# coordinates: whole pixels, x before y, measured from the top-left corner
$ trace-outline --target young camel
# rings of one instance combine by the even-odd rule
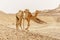
[[[16,29],[18,30],[19,27],[18,26],[19,24],[22,30],[21,24],[22,24],[23,15],[23,11],[19,10],[18,14],[17,12],[16,15]]]

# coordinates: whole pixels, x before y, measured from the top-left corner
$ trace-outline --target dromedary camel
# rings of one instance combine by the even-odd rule
[[[26,21],[27,19],[28,25],[27,24],[28,28],[27,26],[26,31],[28,29],[30,25],[30,21],[32,17],[32,16],[31,12],[27,9],[25,9],[24,13],[26,14],[25,17]]]
[[[19,24],[22,30],[21,24],[22,24],[23,15],[23,11],[19,10],[18,14],[17,12],[16,15],[16,28],[18,31],[18,26]]]
[[[40,24],[45,23],[47,23],[43,21],[38,18],[37,17],[37,16],[41,11],[36,10],[34,17],[31,12],[27,9],[26,8],[24,12],[26,15],[25,19],[26,19],[28,23],[28,27],[26,29],[27,31],[30,25],[30,20],[36,21],[35,22]]]

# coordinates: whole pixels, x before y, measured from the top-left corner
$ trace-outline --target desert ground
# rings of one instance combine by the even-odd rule
[[[60,14],[60,11],[58,11],[56,12],[55,10],[57,9],[54,10],[52,10],[52,13],[51,10],[45,14],[44,14],[45,12],[42,12],[44,14],[44,16],[42,16],[40,15],[41,13],[38,16],[38,18],[48,23],[47,24],[39,24],[31,20],[31,22],[30,22],[30,28],[29,28],[29,31],[23,30],[20,29],[20,30],[16,31],[16,17],[15,17],[15,14],[7,14],[5,13],[6,12],[0,11],[0,40],[60,40],[60,16],[51,16],[51,15],[53,13],[53,14],[56,14],[59,13]],[[27,23],[26,21],[24,22],[25,24],[24,24],[25,25],[24,27],[26,27]],[[48,15],[47,13],[49,13]],[[54,11],[55,11],[55,12]],[[50,13],[51,12],[51,13]]]

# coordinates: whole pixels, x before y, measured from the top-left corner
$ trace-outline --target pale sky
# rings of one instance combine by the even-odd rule
[[[57,7],[58,7],[59,3],[60,5],[60,0],[0,0],[0,10],[1,10],[8,13],[15,13],[19,11],[17,10],[23,10],[27,8],[28,9],[33,12],[33,11],[37,9],[40,10],[49,9],[53,9]]]

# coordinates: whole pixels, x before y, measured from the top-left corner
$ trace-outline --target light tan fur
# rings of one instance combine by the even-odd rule
[[[23,15],[23,11],[19,10],[18,14],[17,12],[16,15],[16,28],[18,31],[18,26],[19,24],[22,30],[21,24],[22,24]]]
[[[30,25],[30,21],[32,17],[31,11],[30,13],[28,9],[25,9],[24,13],[26,14],[25,20],[26,19],[28,23],[27,27],[28,26],[26,29],[27,31]]]

